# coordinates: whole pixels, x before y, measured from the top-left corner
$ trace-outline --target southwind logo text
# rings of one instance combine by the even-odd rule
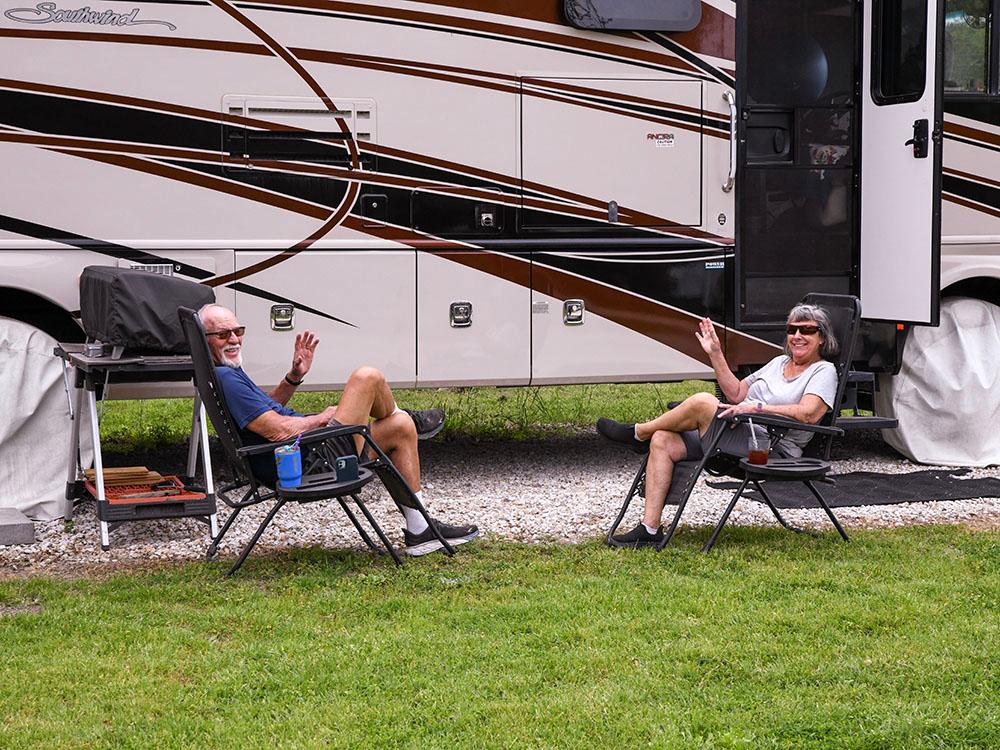
[[[173,32],[177,27],[170,22],[151,19],[138,19],[139,8],[133,8],[129,13],[116,13],[110,10],[100,11],[93,10],[88,6],[76,9],[61,9],[53,2],[40,2],[33,8],[16,8],[5,11],[4,15],[11,20],[23,23],[39,24],[56,23],[80,23],[122,27],[149,24],[165,26]]]

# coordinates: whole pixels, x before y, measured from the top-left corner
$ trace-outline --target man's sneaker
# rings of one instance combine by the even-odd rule
[[[417,430],[418,440],[424,440],[433,437],[439,433],[443,428],[445,420],[445,413],[443,409],[439,408],[434,409],[416,410],[403,409],[412,418]]]
[[[638,440],[634,434],[635,424],[624,423],[600,417],[596,424],[596,430],[605,438],[613,442],[627,446],[634,452],[645,455],[649,450],[649,441]]]
[[[662,526],[658,527],[655,534],[650,534],[642,523],[640,522],[631,530],[622,534],[612,536],[610,542],[612,546],[637,548],[641,546],[650,546],[657,545],[663,540],[664,535]]]
[[[410,556],[421,556],[444,548],[430,526],[419,534],[414,534],[404,528],[405,553]],[[475,538],[479,535],[478,527],[474,525],[452,525],[430,518],[430,523],[434,525],[451,546],[463,544]]]

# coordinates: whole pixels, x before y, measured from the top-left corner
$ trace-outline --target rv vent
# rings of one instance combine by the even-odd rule
[[[240,112],[257,121],[272,125],[248,128],[228,123],[223,124],[223,148],[227,155],[226,168],[244,169],[256,161],[292,161],[351,166],[350,152],[346,142],[354,139],[368,143],[377,143],[376,109],[372,99],[346,100],[329,100],[320,98],[226,95],[223,99],[223,109],[231,113]],[[374,169],[374,155],[361,154],[361,169]],[[356,127],[356,121],[364,119],[363,128]],[[265,178],[254,176],[257,182]]]
[[[129,268],[132,270],[137,270],[149,272],[167,276],[174,276],[174,268],[173,264],[146,264],[130,263]]]
[[[319,116],[329,116],[350,119],[353,115],[353,111],[337,109],[333,110],[325,108],[310,108],[306,109],[290,108],[264,107],[258,107],[250,106],[247,113],[254,116],[269,115]]]

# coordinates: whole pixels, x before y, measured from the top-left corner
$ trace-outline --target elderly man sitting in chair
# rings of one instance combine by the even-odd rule
[[[413,411],[399,409],[382,372],[372,367],[360,367],[350,375],[339,402],[314,415],[301,415],[286,404],[310,370],[319,339],[309,330],[296,335],[290,371],[268,394],[259,388],[243,370],[241,352],[245,331],[232,310],[212,303],[199,310],[226,403],[241,432],[244,442],[249,445],[290,440],[302,432],[330,425],[370,424],[372,438],[389,457],[416,496],[423,502],[417,441],[436,435],[443,428],[444,412],[440,409]],[[413,509],[400,505],[405,518],[405,552],[410,555],[423,555],[442,547],[422,515]],[[461,544],[478,536],[478,528],[472,524],[455,526],[431,519],[440,533],[451,545]],[[274,461],[268,456],[255,456],[250,460],[257,478],[272,486],[277,479]],[[356,438],[356,451],[362,447],[361,439]],[[352,448],[348,444],[341,449],[348,453]]]

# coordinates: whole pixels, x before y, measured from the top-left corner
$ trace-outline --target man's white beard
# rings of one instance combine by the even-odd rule
[[[233,359],[225,355],[225,352],[223,352],[223,365],[230,368],[235,369],[239,369],[242,365],[242,355],[240,351],[235,359]]]

